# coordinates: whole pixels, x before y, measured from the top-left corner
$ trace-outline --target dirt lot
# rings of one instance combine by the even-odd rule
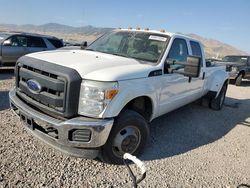
[[[229,86],[225,106],[221,111],[214,111],[196,104],[191,104],[157,119],[151,123],[151,138],[144,153],[140,158],[145,161],[148,171],[146,180],[142,182],[141,187],[236,187],[240,184],[250,184],[250,83],[244,82],[242,87]],[[0,72],[0,183],[0,187],[112,187],[129,187],[130,180],[125,167],[121,166],[108,165],[98,161],[68,157],[52,149],[27,133],[24,129],[18,118],[9,110],[8,99],[8,92],[14,85],[13,72],[8,71]]]

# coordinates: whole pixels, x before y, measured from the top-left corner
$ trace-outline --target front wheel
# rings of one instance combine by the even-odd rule
[[[243,75],[241,74],[239,74],[235,80],[235,84],[236,86],[240,86],[242,81]]]
[[[102,158],[104,162],[115,164],[123,164],[123,157],[124,153],[129,153],[136,156],[140,155],[142,151],[146,144],[147,140],[149,136],[149,127],[143,116],[136,112],[131,110],[125,110],[116,119],[111,132],[108,140],[101,150],[102,154]]]
[[[220,110],[222,107],[224,103],[227,89],[227,84],[224,84],[218,96],[217,97],[217,98],[212,99],[210,103],[210,107],[215,110]]]

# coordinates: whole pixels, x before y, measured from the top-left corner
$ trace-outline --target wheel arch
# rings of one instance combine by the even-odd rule
[[[154,101],[153,97],[152,97],[148,95],[137,95],[135,96],[130,98],[122,97],[118,97],[120,98],[112,102],[112,103],[109,107],[105,112],[104,117],[116,117],[118,116],[126,109],[134,110],[135,111],[142,115],[146,120],[148,122],[150,122],[153,118],[156,112],[155,113],[156,105],[156,101]]]
[[[238,77],[241,73],[242,74],[242,78],[246,77],[245,76],[245,70],[240,70],[239,75],[238,73]]]
[[[227,72],[223,71],[217,71],[215,75],[214,76],[213,75],[211,80],[209,80],[210,84],[208,88],[209,93],[210,92],[212,92],[216,93],[216,95],[215,97],[216,99],[219,94],[224,84],[228,84],[229,82],[229,76]]]
[[[153,114],[153,102],[151,98],[147,96],[139,96],[129,101],[124,107],[121,111],[125,109],[133,110],[135,111],[144,117],[148,123],[151,119]]]

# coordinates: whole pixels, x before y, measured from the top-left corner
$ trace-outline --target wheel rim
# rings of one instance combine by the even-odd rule
[[[114,139],[112,147],[113,153],[118,157],[122,157],[124,153],[134,153],[137,149],[138,148],[141,141],[141,136],[140,132],[138,128],[134,126],[128,126],[126,127],[125,127],[118,132]]]

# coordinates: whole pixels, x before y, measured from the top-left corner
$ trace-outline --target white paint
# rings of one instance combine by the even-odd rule
[[[153,113],[151,117],[151,120],[161,115],[171,111],[198,99],[204,95],[209,91],[214,91],[219,93],[223,84],[228,78],[228,76],[225,71],[225,67],[212,67],[206,68],[204,51],[201,44],[203,57],[202,58],[202,66],[200,76],[197,78],[192,78],[192,82],[188,82],[188,78],[176,73],[170,74],[164,74],[159,76],[149,77],[148,76],[151,71],[164,69],[164,63],[174,39],[179,38],[186,40],[188,47],[189,54],[193,54],[189,42],[190,40],[198,42],[198,41],[186,36],[170,33],[165,33],[157,31],[148,31],[136,30],[123,30],[127,31],[152,33],[149,39],[156,40],[165,40],[164,37],[159,38],[154,35],[159,34],[171,37],[166,50],[158,64],[151,63],[146,64],[131,58],[121,57],[113,55],[97,52],[82,50],[61,50],[46,52],[41,52],[27,55],[27,56],[46,61],[56,64],[75,69],[81,76],[84,79],[100,81],[118,81],[119,89],[118,93],[108,105],[104,111],[97,117],[100,118],[117,117],[127,103],[136,98],[142,96],[148,96],[152,102]],[[205,77],[203,80],[203,73],[205,73]]]

